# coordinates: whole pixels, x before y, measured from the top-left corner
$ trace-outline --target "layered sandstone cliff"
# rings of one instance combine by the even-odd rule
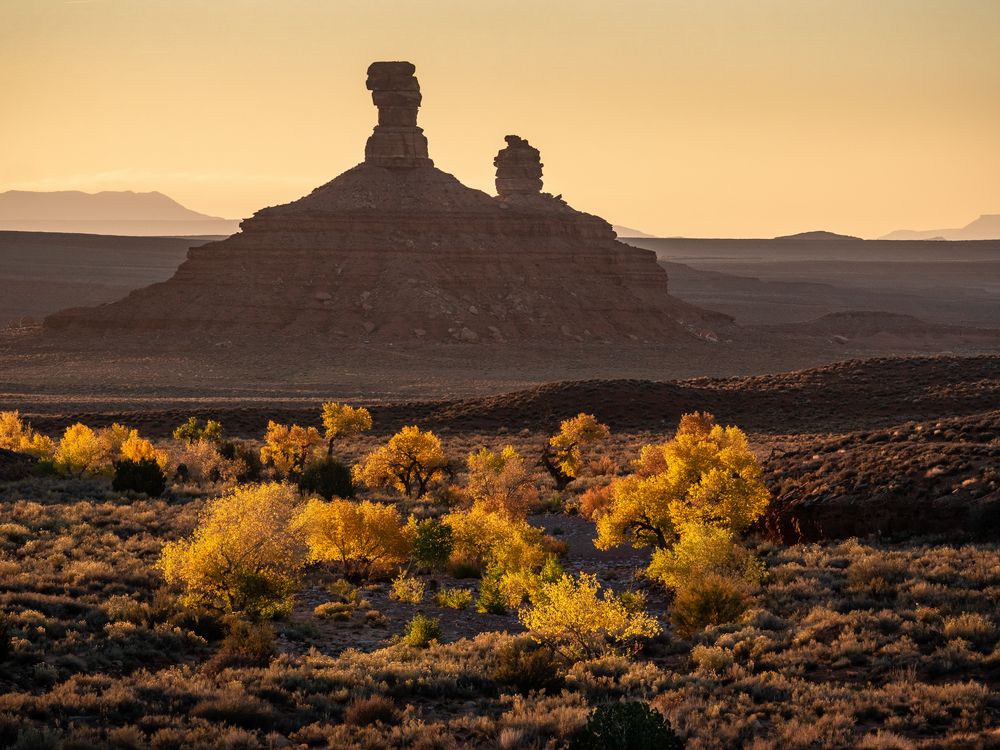
[[[559,198],[542,192],[540,153],[516,135],[496,157],[498,198],[470,188],[432,165],[416,115],[422,98],[411,63],[373,63],[367,81],[379,113],[378,124],[367,144],[365,161],[296,202],[263,209],[241,224],[241,232],[225,240],[194,248],[171,280],[138,290],[121,301],[99,307],[64,311],[45,320],[47,329],[83,329],[244,332],[263,342],[270,335],[307,334],[335,339],[390,341],[660,341],[692,336],[713,337],[730,319],[688,305],[668,296],[666,273],[657,265],[654,253],[618,243],[610,225],[601,218],[573,210]]]

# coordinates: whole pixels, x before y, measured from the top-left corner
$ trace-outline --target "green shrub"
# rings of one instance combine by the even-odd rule
[[[718,625],[734,621],[748,608],[749,598],[740,584],[727,578],[717,575],[708,575],[703,578],[698,579],[678,590],[671,615],[671,622],[678,635],[688,638],[710,625]]]
[[[476,611],[480,613],[499,614],[505,614],[507,609],[503,592],[501,575],[487,575],[482,578],[478,598],[476,602]]]
[[[335,497],[342,498],[350,498],[354,496],[355,491],[349,468],[332,457],[327,457],[320,460],[315,461],[306,466],[298,482],[299,489],[304,493],[316,494],[328,501]]]
[[[349,620],[353,613],[355,605],[344,602],[327,602],[317,605],[314,609],[314,615],[322,619],[327,619],[337,621],[345,621]]]
[[[435,603],[440,606],[458,610],[462,610],[471,606],[473,599],[473,594],[472,590],[463,588],[447,588],[440,591],[435,594],[434,599]]]
[[[597,707],[588,717],[586,725],[573,738],[569,746],[571,750],[683,750],[685,744],[674,732],[666,719],[643,702],[622,702]]]
[[[523,638],[515,640],[499,649],[496,663],[491,674],[492,681],[500,687],[525,695],[533,691],[554,692],[560,689],[563,683],[557,656],[550,648],[538,645],[532,640]]]
[[[345,579],[339,578],[328,585],[327,589],[336,601],[351,603],[357,602],[360,596],[359,589],[351,583]]]
[[[172,435],[175,440],[191,444],[202,440],[215,443],[219,443],[222,439],[223,431],[221,424],[214,420],[208,420],[204,423],[192,415],[184,424],[179,426],[173,431]]]
[[[423,648],[427,647],[431,641],[440,639],[441,635],[440,623],[438,619],[417,614],[406,626],[402,640],[406,644],[414,647]]]
[[[401,601],[416,604],[423,601],[426,589],[426,585],[423,580],[402,573],[393,580],[390,595],[391,598]]]
[[[439,569],[444,567],[448,561],[453,549],[453,535],[451,527],[447,524],[435,519],[426,519],[416,523],[412,551],[413,560],[418,566],[433,569]]]
[[[112,483],[113,490],[120,492],[131,491],[144,493],[150,497],[160,497],[166,488],[166,478],[159,464],[154,459],[145,459],[138,461],[126,459],[114,462],[114,477]]]

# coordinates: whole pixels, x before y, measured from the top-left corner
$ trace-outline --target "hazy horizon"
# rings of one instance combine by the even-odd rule
[[[798,2],[624,3],[609,11],[604,3],[511,4],[502,8],[447,2],[424,6],[384,2],[327,4],[310,0],[281,4],[223,0],[208,7],[184,0],[166,5],[110,0],[8,2],[0,8],[0,64],[8,73],[7,102],[18,109],[1,122],[0,190],[159,190],[195,211],[234,219],[300,197],[361,161],[376,114],[363,80],[367,64],[380,58],[414,61],[424,96],[420,117],[436,165],[471,186],[493,193],[493,158],[507,133],[519,133],[541,149],[546,189],[616,223],[661,236],[766,237],[819,229],[874,238],[893,230],[962,226],[982,214],[1000,212],[1000,151],[994,144],[1000,101],[990,93],[1000,88],[1000,4],[980,1],[859,3]]]

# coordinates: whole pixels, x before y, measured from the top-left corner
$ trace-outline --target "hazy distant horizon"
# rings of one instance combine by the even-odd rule
[[[635,0],[613,6],[597,2],[512,3],[501,6],[455,2],[347,4],[302,0],[293,9],[260,0],[143,4],[113,1],[13,0],[0,6],[0,56],[9,115],[0,122],[0,189],[160,190],[199,213],[236,218],[297,198],[360,162],[376,114],[362,77],[373,59],[408,59],[415,63],[425,100],[420,116],[436,165],[469,185],[492,193],[493,158],[507,133],[519,133],[541,149],[546,188],[581,210],[660,236],[766,237],[819,229],[871,238],[896,230],[959,226],[1000,209],[1000,150],[996,146],[1000,82],[1000,4],[983,0],[819,3],[792,1],[667,4]]]

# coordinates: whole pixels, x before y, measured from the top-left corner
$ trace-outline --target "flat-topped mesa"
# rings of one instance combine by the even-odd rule
[[[540,161],[540,152],[525,140],[516,135],[506,135],[505,139],[507,146],[499,151],[494,160],[494,165],[497,169],[495,182],[498,195],[502,200],[513,198],[537,195],[541,193],[543,183],[541,178],[543,165]]]
[[[414,64],[407,62],[374,62],[369,66],[366,86],[372,93],[373,102],[378,109],[378,123],[367,142],[365,150],[365,160],[367,164],[390,168],[411,168],[434,165],[428,154],[428,144],[421,128],[417,127],[417,112],[422,100]]]

